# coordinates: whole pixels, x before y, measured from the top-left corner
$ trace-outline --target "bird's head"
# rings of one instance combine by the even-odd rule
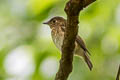
[[[51,29],[55,27],[64,26],[65,26],[66,20],[64,18],[60,17],[54,17],[48,21],[43,23],[44,24],[45,24],[49,25]]]

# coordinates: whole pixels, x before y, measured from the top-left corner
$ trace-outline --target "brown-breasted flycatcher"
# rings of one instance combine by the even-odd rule
[[[65,28],[66,24],[66,20],[64,18],[60,17],[53,17],[52,19],[47,22],[43,23],[49,25],[52,31],[51,30],[51,35],[54,43],[59,50],[62,51],[61,48],[62,50],[62,46],[64,38]],[[91,71],[93,66],[91,60],[90,62],[89,53],[88,55],[89,51],[87,49],[85,44],[81,37],[78,35],[76,36],[75,45],[74,54],[80,56],[84,59],[88,66]]]

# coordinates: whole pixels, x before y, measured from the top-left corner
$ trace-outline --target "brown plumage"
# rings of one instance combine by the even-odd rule
[[[59,50],[61,51],[62,46],[64,37],[65,28],[66,24],[66,20],[64,18],[60,17],[55,17],[53,18],[47,22],[43,24],[48,24],[50,27],[52,31],[51,30],[51,35],[54,43]],[[74,54],[79,56],[83,57],[83,58],[87,64],[90,70],[92,70],[93,65],[92,64],[90,60],[89,55],[86,53],[89,53],[90,54],[86,47],[85,43],[84,42],[80,36],[78,35],[76,36],[75,45]]]

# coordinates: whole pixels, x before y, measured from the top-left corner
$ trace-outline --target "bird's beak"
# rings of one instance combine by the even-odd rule
[[[48,22],[44,22],[43,24],[48,24]]]

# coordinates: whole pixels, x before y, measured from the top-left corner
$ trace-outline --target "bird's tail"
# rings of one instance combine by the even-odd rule
[[[83,56],[85,61],[87,64],[90,70],[92,70],[93,67],[92,62],[91,62],[89,57],[86,53],[86,51]]]

